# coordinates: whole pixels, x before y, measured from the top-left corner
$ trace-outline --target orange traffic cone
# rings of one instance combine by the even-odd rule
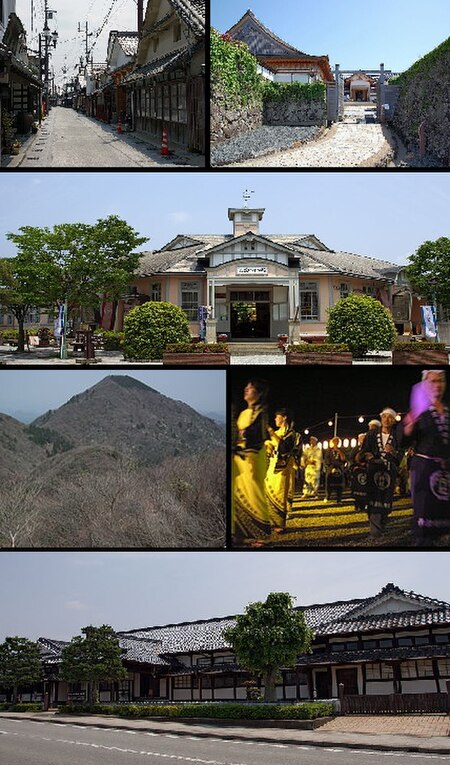
[[[164,156],[169,156],[168,144],[167,135],[167,130],[163,128],[162,136],[161,155]]]
[[[118,134],[122,134],[123,130],[122,129],[121,119],[119,116],[119,120],[117,128],[117,132]]]

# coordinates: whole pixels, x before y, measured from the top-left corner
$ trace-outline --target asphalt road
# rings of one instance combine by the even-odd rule
[[[120,168],[162,168],[195,165],[202,164],[202,158],[181,151],[168,158],[161,156],[160,146],[152,146],[132,133],[120,135],[111,127],[81,114],[69,108],[53,107],[20,163],[20,168],[32,168],[36,169],[57,167],[90,168],[101,167]]]
[[[76,765],[121,765],[145,763],[159,763],[166,760],[174,760],[180,763],[197,763],[201,765],[302,765],[362,765],[382,763],[386,764],[386,758],[399,757],[403,763],[427,763],[431,760],[450,760],[446,755],[426,755],[403,752],[360,750],[335,747],[317,747],[232,740],[225,738],[208,738],[118,730],[112,727],[108,729],[22,720],[18,721],[4,718],[0,720],[0,762],[4,765]]]

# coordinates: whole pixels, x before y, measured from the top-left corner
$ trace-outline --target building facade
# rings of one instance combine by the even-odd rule
[[[299,656],[295,666],[283,668],[277,688],[278,699],[288,701],[337,698],[342,683],[346,695],[413,694],[445,694],[447,681],[450,677],[450,603],[403,590],[390,582],[375,596],[301,607],[308,625],[314,632],[311,653]],[[255,679],[241,667],[223,637],[223,630],[235,623],[235,616],[136,629],[117,633],[124,654],[123,659],[129,678],[118,684],[101,684],[100,701],[168,700],[175,701],[219,701],[244,700],[247,695],[247,684]],[[47,687],[52,704],[86,700],[86,684],[68,684],[58,678],[58,665],[65,642],[46,638],[38,638],[47,677]],[[42,699],[43,688],[22,689],[22,700]],[[4,690],[0,698],[7,698],[9,692]]]
[[[189,320],[192,335],[199,335],[198,308],[208,306],[209,318],[207,323],[208,339],[214,342],[218,334],[226,334],[229,340],[276,339],[279,334],[287,334],[292,343],[301,339],[326,338],[327,310],[341,298],[353,293],[369,295],[378,299],[392,311],[397,304],[396,324],[399,335],[412,332],[412,319],[415,300],[405,285],[400,289],[396,283],[400,267],[389,262],[351,253],[332,250],[312,234],[275,235],[261,233],[260,226],[265,209],[241,207],[228,209],[228,218],[232,226],[232,233],[217,235],[179,235],[158,251],[145,253],[141,259],[138,276],[131,284],[129,294],[115,306],[104,306],[104,329],[122,329],[124,317],[130,309],[149,300],[172,302],[184,310]],[[401,306],[396,296],[402,292]]]
[[[147,6],[138,48],[135,69],[122,80],[130,103],[133,130],[161,140],[163,128],[167,131],[169,145],[175,144],[203,154],[205,129],[204,106],[205,23],[205,0],[149,0]]]

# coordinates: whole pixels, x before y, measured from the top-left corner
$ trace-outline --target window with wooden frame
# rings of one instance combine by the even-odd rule
[[[366,680],[384,680],[393,679],[393,669],[392,665],[381,662],[376,662],[374,663],[370,663],[366,665]]]
[[[434,678],[432,663],[432,659],[423,659],[421,660],[412,660],[401,663],[400,667],[402,679]]]

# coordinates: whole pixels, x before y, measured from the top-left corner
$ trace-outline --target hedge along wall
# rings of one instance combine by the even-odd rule
[[[249,51],[247,46],[243,43],[232,40],[228,35],[221,35],[213,28],[211,34],[211,141],[214,142],[226,139],[261,126],[262,122],[262,100],[263,78],[257,73],[257,60]]]
[[[264,104],[263,123],[269,125],[306,126],[327,124],[326,85],[320,82],[309,84],[295,83],[279,83],[267,82],[264,87]]]
[[[445,166],[450,166],[450,38],[418,61],[408,70],[389,84],[400,86],[400,93],[393,121],[393,125],[406,143],[410,144],[417,149],[419,145],[419,128],[422,123],[425,139],[425,151]]]

